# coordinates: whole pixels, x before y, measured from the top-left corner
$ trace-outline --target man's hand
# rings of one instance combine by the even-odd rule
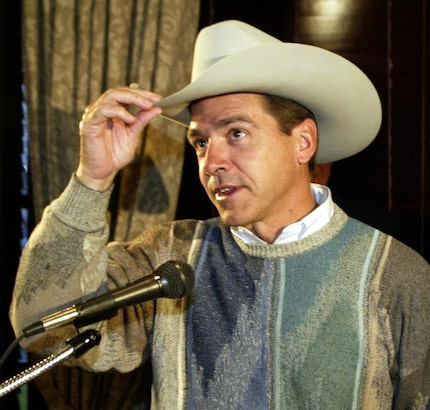
[[[76,175],[80,182],[93,189],[101,191],[108,189],[111,185],[117,172],[132,161],[143,129],[153,118],[161,113],[161,109],[153,106],[153,102],[159,100],[161,96],[152,92],[136,88],[119,87],[108,90],[93,103],[86,108],[80,123],[80,160]],[[132,115],[128,110],[128,106],[134,106],[138,112]]]

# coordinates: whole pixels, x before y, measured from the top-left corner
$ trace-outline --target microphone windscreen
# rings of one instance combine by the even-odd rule
[[[163,287],[163,296],[169,298],[180,298],[190,293],[194,286],[194,272],[192,267],[187,263],[180,261],[168,261],[157,268],[156,272],[159,276]]]

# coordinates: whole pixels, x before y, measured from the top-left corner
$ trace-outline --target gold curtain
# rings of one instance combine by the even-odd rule
[[[137,82],[143,87],[166,95],[179,89],[190,80],[193,46],[198,27],[200,0],[22,0],[23,62],[30,146],[30,162],[36,223],[40,218],[43,208],[62,191],[77,165],[79,147],[78,124],[84,108],[109,87]],[[121,173],[115,188],[111,209],[112,231],[111,237],[120,240],[130,239],[147,226],[174,218],[179,190],[184,152],[184,128],[162,119],[156,119],[147,127],[132,164]],[[146,408],[146,390],[142,387],[148,376],[142,368],[128,375],[95,375],[60,366],[36,379],[51,408],[60,409],[113,409]]]
[[[109,87],[137,82],[144,87],[166,95],[180,88],[189,81],[190,75],[193,45],[198,26],[199,0],[23,0],[23,62],[29,123],[31,171],[36,222],[40,218],[43,208],[62,191],[76,167],[78,159],[78,124],[84,108]],[[139,232],[146,226],[174,217],[183,161],[184,129],[165,120],[157,119],[148,127],[134,161],[123,173],[117,187],[117,202],[113,219],[115,223],[115,239],[127,239]]]

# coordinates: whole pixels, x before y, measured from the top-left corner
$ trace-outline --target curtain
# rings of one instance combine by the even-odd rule
[[[78,124],[84,108],[109,87],[137,82],[143,87],[166,95],[179,89],[189,81],[190,76],[193,45],[198,26],[199,0],[23,0],[23,60],[30,135],[30,157],[35,216],[37,222],[45,206],[62,191],[76,167],[78,159]],[[184,128],[165,120],[157,119],[148,127],[134,161],[122,174],[116,187],[117,193],[113,217],[115,239],[128,239],[147,225],[174,218],[183,160]]]
[[[39,220],[44,207],[62,191],[77,165],[79,148],[78,126],[83,110],[107,88],[137,82],[143,87],[166,95],[179,89],[189,81],[191,69],[193,44],[198,29],[200,0],[22,0],[23,56],[23,68],[30,143],[30,164],[35,220]],[[132,238],[147,226],[174,218],[179,191],[184,152],[185,129],[166,120],[154,119],[145,131],[132,164],[122,171],[116,182],[110,213],[112,239],[125,240]],[[107,409],[146,408],[147,404],[143,383],[148,381],[148,369],[141,368],[128,375],[96,375],[61,366],[37,378],[37,382],[51,409],[88,408]]]

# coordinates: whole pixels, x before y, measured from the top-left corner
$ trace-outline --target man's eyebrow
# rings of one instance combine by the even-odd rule
[[[254,122],[251,117],[242,114],[238,114],[223,118],[215,122],[214,127],[215,129],[219,129],[229,125],[233,123],[240,122],[248,123],[249,124],[254,125]],[[187,133],[187,137],[190,138],[194,136],[197,136],[201,134],[201,132],[198,127],[194,128],[190,126],[188,129]]]
[[[196,136],[200,134],[199,130],[196,128],[194,128],[188,127],[186,135],[187,137],[187,139],[189,139]]]
[[[251,124],[254,124],[254,122],[250,116],[242,114],[236,114],[238,115],[233,115],[222,119],[216,122],[215,124],[215,128],[221,128],[236,122],[243,122]]]

